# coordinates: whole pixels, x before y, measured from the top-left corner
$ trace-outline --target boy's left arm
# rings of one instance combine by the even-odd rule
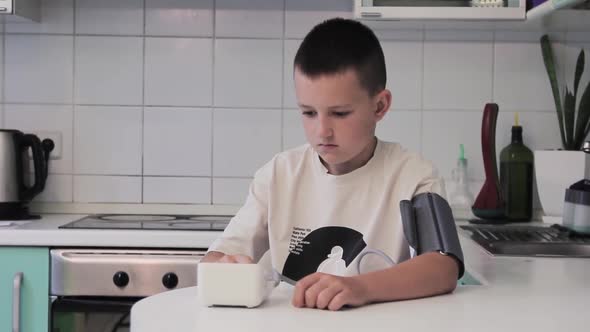
[[[359,306],[373,302],[379,302],[401,300],[432,296],[451,292],[456,288],[459,269],[458,264],[452,256],[446,256],[437,252],[433,252],[420,255],[387,269],[350,277],[342,277],[321,273],[316,273],[309,275],[297,282],[292,300],[293,306],[337,310],[346,305]]]

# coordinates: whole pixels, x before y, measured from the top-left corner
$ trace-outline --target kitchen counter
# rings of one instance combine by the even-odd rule
[[[588,331],[590,322],[584,310],[590,305],[590,259],[556,258],[492,257],[461,232],[461,240],[466,260],[466,270],[483,285],[459,286],[453,294],[415,300],[375,304],[337,312],[309,309],[299,309],[291,306],[292,286],[282,283],[260,307],[254,309],[236,308],[209,308],[200,306],[197,299],[198,286],[166,292],[141,300],[133,306],[131,316],[131,331],[139,332],[166,331],[305,331],[309,330],[334,331],[433,331]]]
[[[60,226],[84,217],[86,215],[62,214],[45,214],[39,220],[16,221],[12,222],[0,221],[0,246],[35,246],[86,247],[116,247],[185,248],[207,248],[222,233],[218,231],[189,231],[167,230],[117,230],[95,229],[59,229]]]

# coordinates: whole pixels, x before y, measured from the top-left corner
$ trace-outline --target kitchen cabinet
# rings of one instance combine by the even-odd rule
[[[25,247],[0,247],[0,331],[13,331],[13,297],[14,281],[17,274],[22,273],[22,278],[20,286],[20,332],[47,332],[49,324],[49,248]]]

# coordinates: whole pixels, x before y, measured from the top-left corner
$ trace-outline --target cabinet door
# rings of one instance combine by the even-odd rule
[[[49,328],[49,255],[48,248],[6,247],[0,247],[0,331],[12,331],[13,323],[13,297],[15,276],[22,271],[22,280],[20,286],[20,332],[47,332]]]

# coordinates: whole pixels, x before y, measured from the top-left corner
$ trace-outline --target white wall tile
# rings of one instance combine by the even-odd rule
[[[71,175],[49,174],[46,183],[44,190],[40,194],[34,198],[34,201],[41,202],[73,202],[73,176]]]
[[[283,139],[283,150],[286,150],[297,147],[306,143],[307,143],[301,117],[301,111],[298,109],[284,109],[283,112],[283,127],[282,131]]]
[[[283,87],[283,107],[288,107],[293,108],[298,107],[296,98],[295,91],[293,76],[293,64],[295,56],[300,45],[303,40],[284,40],[284,53],[283,74],[283,78],[284,82]]]
[[[216,0],[215,34],[219,37],[272,37],[279,38],[283,36],[283,24],[284,6],[283,1],[269,0],[251,0],[246,2],[239,0]]]
[[[320,1],[310,0],[286,0],[285,36],[288,38],[302,38],[316,25],[327,19],[335,17],[352,18],[353,10],[353,1],[345,0],[324,0]]]
[[[0,34],[0,63],[3,65],[0,65],[0,77],[5,77],[4,74],[5,71],[4,66],[5,68],[4,61],[4,40],[5,38],[3,34]],[[4,92],[4,79],[0,79],[0,91]],[[2,120],[3,122],[2,116],[3,112],[0,104],[0,129],[2,126]],[[0,93],[0,103],[4,101],[4,93]],[[0,26],[2,26],[1,22]]]
[[[490,101],[492,97],[492,42],[425,42],[424,53],[423,109],[482,109],[485,103]]]
[[[9,104],[4,106],[5,110],[6,126],[11,128],[20,130],[26,133],[32,133],[42,131],[52,131],[61,132],[61,159],[52,159],[49,163],[49,173],[72,174],[72,135],[73,131],[72,127],[73,107],[64,105],[57,106],[51,105],[19,105]],[[38,137],[42,140],[46,137]]]
[[[213,0],[169,0],[165,1],[155,0],[146,0],[146,16],[145,31],[146,35],[192,36],[213,36]]]
[[[76,53],[75,70],[76,76],[75,97],[76,103],[84,104],[142,105],[142,62],[143,42],[141,38],[129,37],[76,37]]]
[[[109,107],[77,106],[75,110],[74,145],[74,170],[76,174],[141,175],[142,138],[142,111],[140,107]]]
[[[560,137],[557,117],[556,112],[519,112],[519,122],[523,129],[523,142],[530,150],[553,149],[561,148],[561,141]],[[496,148],[498,159],[502,149],[511,143],[511,128],[514,123],[514,112],[500,112],[497,119],[496,138]]]
[[[165,203],[188,204],[211,204],[211,178],[168,177],[143,177],[143,203]]]
[[[73,38],[69,36],[16,35],[5,35],[5,92],[6,102],[54,103],[71,103],[72,99],[73,71]]]
[[[77,0],[76,7],[76,19],[75,26],[77,34],[101,34],[124,35],[141,35],[143,32],[143,0],[102,0],[98,1],[92,0]]]
[[[456,166],[456,162],[459,155],[459,145],[464,143],[465,151],[465,155],[468,160],[468,171],[471,179],[484,179],[483,164],[481,149],[481,126],[482,112],[458,111],[423,111],[422,142],[422,155],[427,159],[432,160],[439,171],[440,176],[447,178],[451,178],[451,170]]]
[[[422,42],[402,42],[384,41],[382,45],[386,63],[387,75],[387,87],[392,93],[392,109],[421,109],[422,78]]]
[[[145,53],[145,104],[152,105],[195,106],[212,104],[212,39],[164,38],[146,38]]]
[[[544,65],[539,43],[496,42],[495,49],[494,80],[494,100],[499,106],[501,110],[519,111],[526,110],[554,110],[555,108],[549,81]]]
[[[407,149],[419,153],[421,150],[421,137],[420,133],[422,132],[421,123],[421,113],[418,111],[389,111],[381,121],[377,124],[376,135],[379,138],[384,141],[397,142]]]
[[[216,39],[215,44],[215,53],[214,104],[218,106],[241,107],[281,107],[282,51],[282,44],[281,40],[225,39]]]
[[[250,177],[277,153],[280,152],[281,146],[280,142],[281,114],[280,110],[215,109],[214,114],[214,122],[213,133],[214,137],[213,168],[213,176],[237,176]]]
[[[211,149],[212,131],[211,127],[212,119],[211,109],[169,108],[146,108],[144,116],[144,175],[153,175],[206,176],[211,175]]]
[[[213,204],[230,205],[241,205],[245,203],[248,193],[250,184],[253,179],[225,178],[213,178]]]
[[[5,29],[6,32],[40,33],[58,33],[71,34],[73,31],[73,4],[74,0],[41,0],[41,22],[21,23],[7,23]]]
[[[456,41],[465,42],[469,41],[486,42],[492,42],[494,39],[494,35],[493,31],[477,30],[461,30],[429,29],[424,30],[424,37],[426,41]]]
[[[119,176],[74,176],[74,202],[89,203],[141,203],[141,177]]]

